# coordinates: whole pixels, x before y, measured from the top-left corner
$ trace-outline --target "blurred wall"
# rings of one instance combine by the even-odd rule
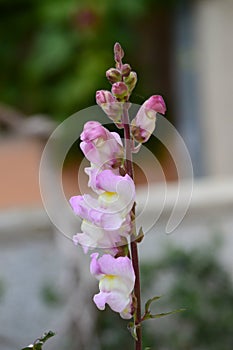
[[[233,140],[232,136],[233,126],[233,46],[233,2],[230,0],[206,0],[204,1],[198,1],[195,7],[196,39],[198,70],[198,91],[200,106],[200,120],[202,144],[200,158],[202,156],[206,175],[233,175],[233,165],[231,153],[233,148]]]

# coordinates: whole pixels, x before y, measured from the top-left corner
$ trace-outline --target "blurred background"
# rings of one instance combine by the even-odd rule
[[[111,88],[105,77],[105,71],[113,65],[113,45],[117,40],[125,50],[125,59],[138,74],[138,83],[132,95],[132,103],[142,104],[151,94],[162,94],[167,104],[166,118],[175,125],[185,141],[191,156],[194,170],[194,194],[189,213],[174,235],[160,237],[168,214],[165,207],[161,224],[147,240],[141,253],[147,279],[158,266],[171,278],[164,278],[165,283],[156,284],[156,276],[151,277],[151,290],[169,295],[174,308],[185,306],[192,311],[175,317],[158,330],[158,337],[152,337],[160,322],[150,324],[145,345],[162,349],[229,349],[233,343],[232,332],[233,318],[232,255],[233,163],[230,155],[233,148],[233,98],[233,41],[233,2],[229,0],[97,0],[16,0],[12,2],[0,0],[0,66],[1,70],[0,97],[0,309],[0,344],[2,349],[11,350],[24,346],[53,326],[59,334],[48,345],[48,349],[71,349],[72,343],[74,349],[113,349],[117,345],[108,326],[108,312],[99,317],[91,305],[91,297],[96,289],[95,283],[86,277],[82,252],[56,233],[43,208],[39,187],[39,163],[46,140],[59,123],[81,109],[95,105],[95,90]],[[77,165],[81,158],[76,144],[69,153],[63,169],[63,185],[67,198],[78,191],[76,181]],[[170,193],[177,179],[176,169],[165,147],[155,140],[147,144],[162,165]],[[139,199],[144,193],[144,178],[138,171],[136,179],[139,185]],[[161,178],[154,169],[154,193],[159,192]],[[151,216],[157,204],[156,199],[147,215]],[[168,247],[168,243],[174,246],[178,243],[180,249]],[[198,246],[202,247],[203,254],[199,255]],[[151,167],[145,158],[145,168]],[[177,273],[177,283],[173,280]],[[165,325],[169,331],[164,333]],[[128,339],[127,331],[123,336]]]

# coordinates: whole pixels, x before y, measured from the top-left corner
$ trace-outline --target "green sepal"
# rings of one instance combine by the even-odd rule
[[[127,326],[127,327],[130,332],[130,333],[134,339],[135,340],[137,341],[138,340],[137,335],[137,326],[133,323],[135,322],[129,322]]]
[[[48,332],[43,334],[40,338],[36,339],[34,343],[20,350],[42,350],[42,347],[47,340],[55,335],[55,333],[51,331]]]
[[[144,233],[142,227],[140,227],[138,234],[136,237],[135,241],[138,243],[141,243],[144,237]]]

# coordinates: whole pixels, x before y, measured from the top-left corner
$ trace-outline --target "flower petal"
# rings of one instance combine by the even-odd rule
[[[130,301],[130,298],[125,295],[121,293],[115,291],[110,293],[101,292],[95,295],[93,299],[96,305],[100,310],[104,310],[105,308],[105,304],[108,304],[114,312],[122,312],[126,307]]]

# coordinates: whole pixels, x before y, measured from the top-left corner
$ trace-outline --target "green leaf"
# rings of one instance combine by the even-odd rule
[[[150,310],[149,309],[152,303],[155,301],[159,300],[162,296],[154,296],[154,297],[148,300],[145,305],[145,315],[148,313],[150,313]]]
[[[40,338],[36,339],[34,343],[29,345],[26,347],[20,350],[42,350],[42,347],[47,340],[55,335],[55,333],[51,331],[48,332],[43,334]]]
[[[55,334],[55,333],[51,331],[48,332],[43,334],[41,338],[39,338],[39,342],[40,341],[44,343],[50,338],[56,335]]]
[[[43,343],[41,342],[37,342],[39,343],[34,344],[33,349],[34,350],[42,350]]]
[[[144,320],[149,319],[154,319],[159,318],[170,315],[180,312],[187,310],[185,309],[176,309],[178,310],[174,310],[169,312],[154,314],[149,313],[144,316]]]
[[[142,321],[149,319],[161,318],[162,317],[177,313],[183,311],[187,310],[183,308],[175,310],[168,312],[155,314],[151,314],[150,307],[153,302],[156,301],[162,297],[163,296],[154,296],[154,297],[148,300],[145,305],[145,312],[142,318]]]

